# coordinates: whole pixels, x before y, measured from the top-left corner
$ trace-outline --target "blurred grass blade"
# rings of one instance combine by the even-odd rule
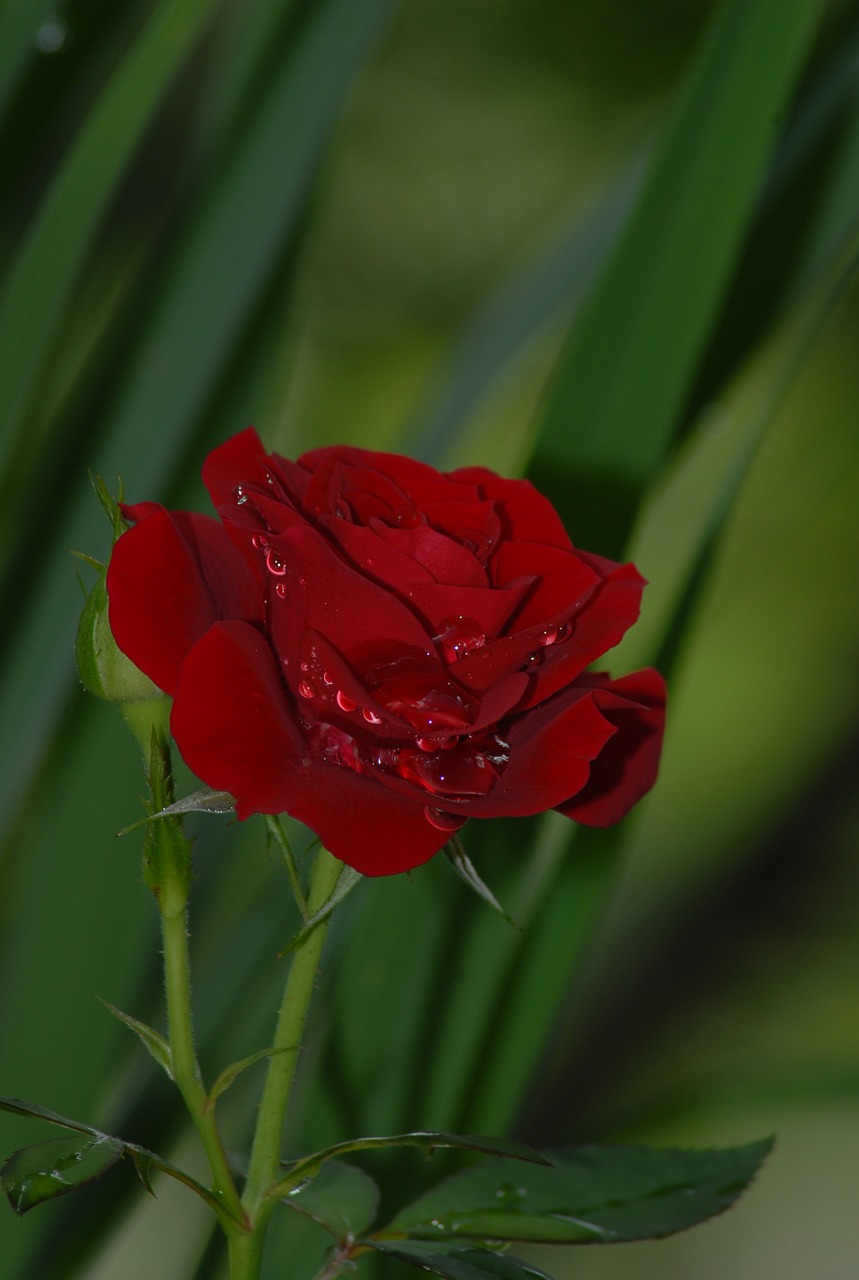
[[[0,417],[5,425],[0,441],[0,470],[6,469],[24,427],[30,398],[44,376],[44,366],[53,340],[112,195],[170,81],[216,5],[218,0],[163,0],[104,90],[85,125],[81,128],[40,209],[31,230],[12,263],[0,300]]]
[[[286,243],[298,224],[321,154],[330,139],[349,88],[393,8],[396,0],[368,0],[357,14],[349,0],[329,0],[315,10],[283,73],[275,76],[269,93],[231,166],[205,202],[178,248],[160,301],[148,318],[118,404],[106,424],[106,445],[89,462],[106,476],[120,471],[137,494],[155,494],[181,454],[183,443],[221,377]],[[89,493],[78,491],[65,524],[57,527],[53,544],[42,548],[40,590],[20,613],[0,685],[0,715],[19,726],[12,757],[3,763],[0,805],[9,814],[9,798],[19,796],[59,713],[72,672],[70,642],[79,608],[77,589],[67,558],[70,546],[90,551],[101,544],[98,515]]]
[[[491,1041],[492,1072],[476,1070],[471,1083],[474,1109],[468,1112],[469,1124],[502,1132],[509,1126],[541,1054],[576,965],[615,880],[625,827],[609,833],[580,832],[574,858],[563,865],[532,931],[531,945],[503,977],[504,1002],[496,1006],[494,1034]],[[672,575],[674,591],[661,589],[659,609],[649,612],[646,627],[624,641],[615,660],[623,669],[655,661],[669,677],[681,645],[689,637],[719,543],[745,478],[769,427],[774,421],[817,335],[859,270],[859,259],[854,255],[795,319],[758,403],[756,414],[727,442],[732,446],[715,457],[709,430],[703,429],[688,452],[700,451],[707,476],[708,499],[696,503],[697,527],[686,527],[681,551],[682,567]],[[632,555],[647,558],[646,548],[633,546]],[[697,487],[701,468],[689,474]]]
[[[38,35],[45,20],[55,15],[58,7],[56,0],[6,0],[0,11],[0,117],[4,112],[9,100],[16,90],[19,81],[26,70],[29,60],[36,54]]]
[[[576,473],[576,489],[586,487],[589,477],[613,478],[630,494],[647,478],[670,441],[715,314],[724,293],[758,191],[780,117],[813,35],[821,8],[820,0],[724,0],[718,9],[699,58],[681,95],[633,216],[607,268],[576,321],[549,396],[532,466],[551,493],[558,490],[558,474]]]
[[[540,336],[548,323],[567,317],[589,287],[608,256],[639,190],[643,159],[637,156],[620,174],[583,222],[579,213],[574,222],[536,252],[485,299],[466,326],[446,367],[410,434],[415,455],[442,466],[467,420],[502,377],[509,376],[536,337]]]

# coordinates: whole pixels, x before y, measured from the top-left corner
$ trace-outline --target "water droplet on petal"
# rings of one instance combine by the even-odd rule
[[[362,712],[363,717],[369,724],[377,725],[382,722],[381,718],[369,709],[363,707]]]
[[[269,547],[268,539],[263,534],[255,533],[251,539],[252,546],[256,549],[263,550]]]
[[[557,643],[562,642],[568,638],[572,630],[572,625],[568,622],[556,625],[551,625],[545,629],[538,639],[540,644],[547,647]]]
[[[305,673],[310,671],[310,664],[305,661],[300,661],[300,669]]]
[[[324,671],[322,676],[323,682],[325,685],[329,686],[333,685],[334,681],[333,677],[326,671]]]
[[[286,597],[287,593],[287,589],[285,584],[282,582],[278,582],[275,587],[275,591],[278,597],[282,599]]]
[[[340,690],[336,695],[336,701],[339,707],[345,712],[353,712],[357,707],[357,703]]]
[[[306,699],[312,699],[316,694],[316,687],[309,681],[304,679],[299,682],[298,691],[301,696]]]
[[[464,824],[465,818],[444,811],[428,805],[424,809],[424,813],[427,820],[432,826],[443,832],[455,832]]]
[[[352,511],[347,501],[343,497],[338,497],[335,507],[335,513],[339,518],[352,521]]]
[[[435,642],[440,648],[445,659],[449,662],[454,662],[485,646],[487,638],[485,633],[475,621],[462,615],[457,615],[442,621],[439,632],[434,638]]]
[[[266,566],[270,573],[276,576],[283,576],[286,572],[286,566],[278,554],[273,548],[269,548],[266,553]]]
[[[239,484],[234,487],[233,492],[237,505],[245,505],[248,501],[248,495],[244,490],[243,486]]]

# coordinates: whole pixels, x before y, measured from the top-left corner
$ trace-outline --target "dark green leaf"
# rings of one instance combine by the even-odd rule
[[[50,1110],[39,1105],[15,1098],[0,1096],[0,1109],[16,1114],[41,1119],[76,1132],[87,1134],[96,1137],[102,1137],[106,1136],[98,1130],[84,1124],[66,1118]]]
[[[21,1215],[39,1204],[75,1190],[104,1174],[123,1155],[123,1143],[102,1135],[58,1139],[23,1148],[12,1155],[0,1170],[0,1184],[14,1210]]]
[[[512,1178],[509,1164],[490,1159],[444,1181],[400,1212],[380,1236],[384,1238],[399,1234],[432,1240],[462,1238],[570,1243],[617,1242],[662,1237],[696,1224],[728,1208],[750,1182],[771,1145],[769,1140],[738,1148],[702,1151],[623,1146],[585,1146],[548,1153],[554,1167],[521,1166]]]
[[[219,1198],[195,1179],[173,1164],[147,1149],[108,1135],[95,1128],[66,1118],[46,1108],[19,1099],[0,1096],[0,1109],[25,1116],[43,1119],[60,1126],[89,1136],[94,1142],[111,1144],[118,1149],[118,1155],[128,1155],[133,1159],[137,1173],[146,1188],[150,1189],[150,1176],[152,1168],[156,1168],[182,1183],[202,1198],[223,1221],[230,1218]]]
[[[412,1242],[395,1243],[373,1242],[373,1247],[387,1254],[419,1268],[453,1280],[485,1280],[489,1277],[495,1277],[499,1280],[525,1280],[529,1277],[534,1277],[538,1280],[550,1280],[546,1273],[534,1266],[512,1257],[485,1249],[470,1248],[445,1250],[444,1246]]]
[[[367,1229],[374,1220],[378,1208],[379,1190],[374,1180],[361,1169],[343,1162],[332,1160],[324,1164],[310,1182],[301,1184],[285,1197],[283,1203],[309,1216],[340,1239],[359,1235]]]
[[[437,1149],[455,1149],[476,1151],[501,1157],[539,1164],[549,1164],[544,1156],[526,1145],[512,1140],[471,1135],[459,1135],[430,1131],[418,1131],[383,1137],[364,1137],[335,1144],[300,1160],[291,1165],[287,1176],[274,1186],[269,1194],[270,1199],[281,1198],[289,1193],[330,1159],[353,1152],[404,1147],[416,1147],[431,1155]]]
[[[108,1001],[101,1000],[105,1007],[121,1022],[135,1032],[155,1060],[164,1070],[171,1079],[173,1078],[172,1053],[168,1042],[163,1035],[147,1024],[140,1021],[127,1014]]]

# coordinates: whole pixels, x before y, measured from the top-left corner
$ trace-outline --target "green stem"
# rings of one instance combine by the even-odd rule
[[[251,1224],[251,1232],[230,1235],[230,1280],[257,1280],[260,1273],[264,1235],[275,1201],[267,1196],[278,1178],[285,1116],[297,1064],[304,1027],[328,925],[327,917],[309,933],[294,951],[278,1017],[273,1047],[281,1051],[270,1058],[254,1136],[247,1181],[242,1198],[244,1211]],[[307,906],[311,917],[331,898],[343,866],[324,849],[320,847],[314,864]]]
[[[173,1076],[199,1134],[208,1158],[212,1176],[212,1188],[225,1208],[220,1222],[228,1234],[234,1232],[245,1216],[217,1128],[213,1111],[206,1108],[206,1095],[195,1051],[191,1008],[190,975],[186,915],[184,911],[173,914],[162,914],[162,931],[166,998]]]

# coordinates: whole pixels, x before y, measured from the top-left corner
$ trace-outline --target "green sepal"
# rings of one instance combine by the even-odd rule
[[[75,652],[78,672],[82,683],[89,692],[104,700],[119,704],[143,702],[164,698],[164,694],[117,646],[110,627],[105,572],[103,568],[96,581],[87,593],[76,633]]]
[[[340,1240],[361,1235],[372,1223],[377,1213],[380,1193],[377,1183],[360,1168],[341,1161],[332,1160],[325,1163],[309,1181],[301,1183],[284,1197],[282,1203],[308,1216]]]
[[[99,997],[100,1001],[110,1013],[136,1034],[154,1059],[163,1069],[171,1079],[174,1079],[171,1047],[163,1035],[147,1024],[125,1013],[110,1002]]]
[[[238,1075],[247,1068],[264,1059],[278,1054],[292,1051],[293,1046],[271,1047],[256,1052],[227,1066],[219,1075],[210,1088],[203,1108],[204,1112],[210,1111],[219,1097],[230,1087]]]
[[[379,1240],[401,1237],[436,1241],[463,1239],[557,1243],[611,1243],[664,1237],[697,1224],[727,1209],[749,1184],[772,1145],[769,1139],[742,1147],[719,1150],[688,1150],[625,1146],[585,1146],[545,1152],[552,1166],[520,1165],[512,1177],[508,1163],[490,1159],[451,1176],[401,1210],[378,1236]]]
[[[343,865],[340,874],[333,891],[321,908],[307,919],[303,926],[282,951],[278,953],[278,959],[283,957],[302,945],[311,932],[321,923],[328,918],[334,909],[363,878],[361,874],[349,866]]]
[[[518,930],[519,926],[504,909],[490,889],[479,875],[458,838],[454,836],[445,844],[444,851],[453,868],[463,881],[486,902],[513,928]]]
[[[429,1271],[450,1280],[551,1280],[547,1273],[530,1263],[489,1249],[452,1247],[412,1241],[395,1242],[369,1242],[374,1249],[411,1265],[425,1272]]]

